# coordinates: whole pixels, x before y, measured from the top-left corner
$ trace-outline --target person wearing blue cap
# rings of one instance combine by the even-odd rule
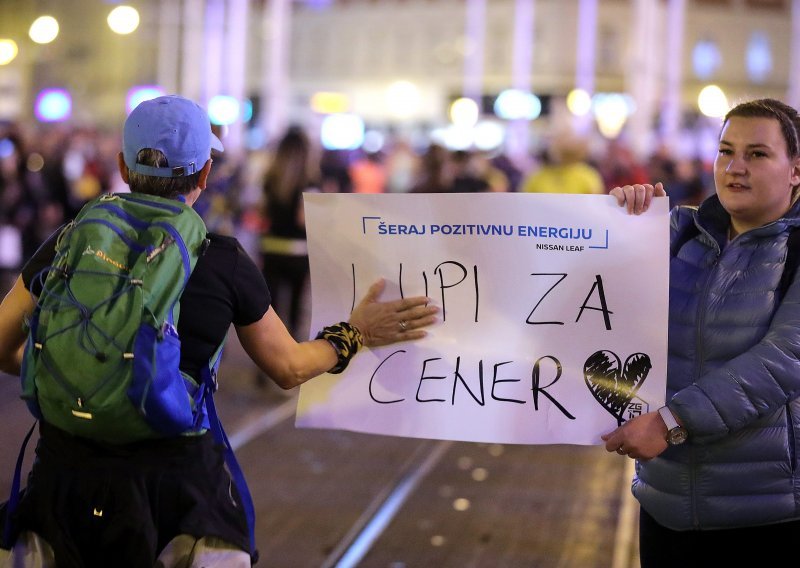
[[[85,440],[40,420],[37,459],[15,516],[20,535],[5,561],[44,566],[113,566],[117,567],[222,566],[229,568],[252,566],[259,553],[250,546],[249,531],[241,500],[225,467],[224,459],[210,434],[167,437],[120,445]],[[197,379],[233,324],[242,346],[254,363],[282,388],[289,389],[325,372],[341,372],[360,348],[422,338],[426,327],[437,321],[436,308],[423,296],[379,302],[385,284],[379,279],[352,312],[348,321],[325,327],[314,340],[296,342],[271,306],[271,295],[260,270],[234,237],[209,234],[210,244],[199,259],[182,295],[178,332],[181,339],[180,370]],[[224,151],[221,141],[212,133],[207,113],[193,101],[173,94],[143,102],[132,111],[124,125],[122,150],[118,158],[120,174],[131,191],[180,200],[192,206],[205,189],[215,152]],[[37,289],[32,276],[50,265],[55,254],[56,232],[27,263],[0,307],[0,371],[19,375],[25,336],[24,323],[34,308]]]

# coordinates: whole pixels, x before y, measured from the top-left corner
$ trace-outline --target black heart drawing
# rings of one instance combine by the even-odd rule
[[[587,385],[595,398],[610,414],[616,418],[619,426],[625,422],[623,415],[634,396],[646,378],[652,366],[649,356],[643,353],[634,353],[626,359],[624,366],[621,365],[620,359],[613,351],[601,350],[589,356],[584,365],[584,377]]]

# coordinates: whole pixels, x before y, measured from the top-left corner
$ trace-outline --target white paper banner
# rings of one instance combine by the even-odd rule
[[[298,427],[326,428],[409,437],[484,442],[532,444],[599,444],[600,435],[632,416],[658,408],[665,398],[669,219],[667,198],[656,198],[647,214],[630,215],[610,196],[481,193],[475,194],[305,194],[305,206],[312,284],[312,336],[325,325],[348,319],[352,307],[380,276],[388,281],[382,300],[426,294],[442,311],[424,340],[360,351],[343,374],[321,376],[301,386],[296,421]]]

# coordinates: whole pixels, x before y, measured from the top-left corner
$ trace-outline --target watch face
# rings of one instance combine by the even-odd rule
[[[673,429],[669,432],[668,441],[670,445],[677,445],[681,444],[685,442],[688,436],[687,431],[683,428],[679,427]]]

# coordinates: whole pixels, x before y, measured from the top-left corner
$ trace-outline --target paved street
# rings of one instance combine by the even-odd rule
[[[257,517],[257,540],[262,559],[258,565],[273,568],[313,568],[326,566],[392,568],[536,567],[549,568],[637,568],[635,557],[635,511],[627,489],[630,472],[624,460],[597,447],[500,445],[409,439],[294,427],[295,394],[257,386],[254,369],[246,359],[232,332],[221,371],[221,389],[217,397],[222,418],[246,474],[255,501]],[[32,420],[18,397],[18,383],[15,377],[2,377],[0,411],[5,418],[0,469],[0,491],[7,494],[19,445]]]

